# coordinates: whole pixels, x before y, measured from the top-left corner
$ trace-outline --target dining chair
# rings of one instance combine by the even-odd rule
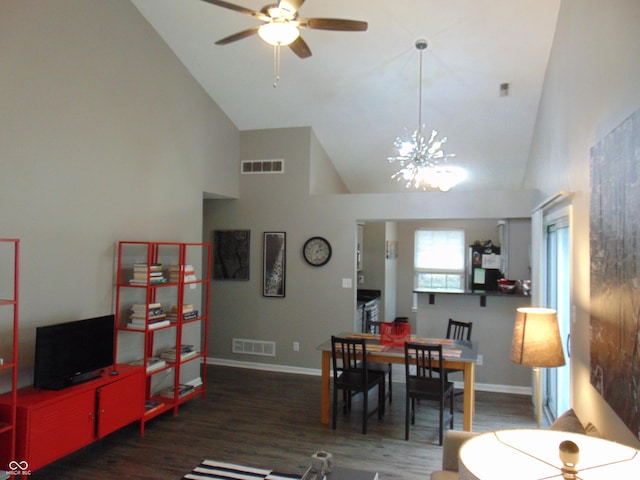
[[[343,396],[345,413],[350,409],[352,393],[363,393],[362,421],[362,433],[366,435],[368,418],[377,412],[379,420],[384,412],[385,394],[385,377],[383,373],[368,370],[366,343],[364,338],[346,338],[331,336],[333,371],[333,401],[332,426],[335,431],[337,424],[338,390],[342,390],[346,394]],[[378,406],[369,413],[369,391],[378,386]]]
[[[454,398],[453,383],[447,381],[443,364],[440,360],[443,354],[442,345],[406,342],[405,349],[406,398],[405,415],[405,440],[409,439],[410,420],[412,425],[415,424],[415,416],[416,400],[437,400],[439,405],[439,445],[443,445],[443,434],[445,422],[449,422],[449,428],[453,430],[454,420]],[[444,415],[448,401],[448,415]]]
[[[460,340],[471,341],[471,334],[473,322],[465,322],[449,319],[447,328],[446,337],[448,339],[453,339]]]
[[[411,330],[407,317],[396,317],[393,322],[380,322],[377,326],[377,333],[381,335],[381,343],[384,343],[385,337],[394,338],[402,344],[408,338],[410,338]],[[386,392],[386,397],[392,404],[393,388],[393,371],[391,363],[370,362],[368,365],[369,370],[382,373],[388,377],[388,388]],[[400,336],[397,335],[401,332]]]
[[[471,342],[471,335],[473,322],[465,322],[449,319],[447,327],[446,338],[451,339],[467,341]],[[448,375],[451,374],[463,371],[459,369],[445,369],[445,377],[448,382]],[[463,395],[464,391],[462,390],[458,390],[454,392],[456,396]]]

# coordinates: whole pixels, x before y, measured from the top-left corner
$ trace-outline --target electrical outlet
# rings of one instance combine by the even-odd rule
[[[299,342],[295,341],[293,343],[293,351],[295,352],[299,352],[299,348],[300,348]]]
[[[479,354],[478,353],[477,358],[476,365],[478,366],[482,366],[483,364],[483,355]]]

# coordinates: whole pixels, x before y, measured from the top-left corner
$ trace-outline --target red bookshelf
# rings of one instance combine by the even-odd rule
[[[207,357],[208,320],[208,302],[210,290],[209,273],[211,269],[212,253],[211,244],[192,243],[123,241],[118,243],[115,318],[118,344],[139,345],[139,348],[119,349],[116,357],[123,363],[131,363],[142,366],[146,373],[144,384],[145,412],[140,423],[140,433],[144,434],[145,423],[163,413],[170,411],[177,415],[181,404],[195,397],[204,398],[206,386],[206,370],[203,365]]]
[[[9,470],[9,462],[16,460],[17,376],[18,346],[19,292],[19,257],[20,241],[16,239],[0,239],[0,328],[2,332],[0,342],[0,357],[3,361],[0,365],[0,390],[8,392],[4,395],[7,400],[6,404],[0,406],[0,470]]]

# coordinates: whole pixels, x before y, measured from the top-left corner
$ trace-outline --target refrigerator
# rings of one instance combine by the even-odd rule
[[[469,246],[469,290],[474,291],[498,291],[498,280],[503,277],[502,270],[502,260],[500,254],[500,246],[476,244]]]

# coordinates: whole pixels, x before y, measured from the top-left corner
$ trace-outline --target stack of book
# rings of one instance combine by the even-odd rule
[[[197,279],[193,265],[173,265],[169,267],[169,281],[172,283],[177,283],[181,280],[185,282],[192,282],[197,281]]]
[[[147,305],[143,304],[134,304],[131,309],[130,321],[127,325],[128,328],[134,329],[143,330],[148,326],[149,329],[153,329],[169,325],[171,323],[167,318],[160,303],[151,303]]]
[[[147,263],[135,263],[133,266],[133,277],[130,281],[130,284],[139,286],[156,285],[167,283],[167,280],[163,273],[163,267],[161,263],[145,264]]]
[[[167,365],[166,360],[156,357],[147,357],[147,363],[146,372],[149,373],[160,369]],[[143,366],[144,362],[143,358],[129,363],[132,365],[139,366]]]
[[[198,317],[198,311],[194,309],[194,304],[184,304],[182,307],[182,321],[192,320]],[[173,305],[169,313],[167,313],[165,317],[173,323],[177,322],[179,314],[177,305]]]
[[[180,351],[180,362],[193,357],[198,354],[193,345],[182,345]],[[160,354],[160,358],[168,362],[175,363],[176,361],[176,349],[174,348],[166,351]]]
[[[194,392],[195,388],[194,386],[185,384],[180,384],[178,391],[178,398],[182,398]],[[169,398],[173,399],[175,391],[173,386],[161,392],[160,391],[160,396],[164,398]]]

